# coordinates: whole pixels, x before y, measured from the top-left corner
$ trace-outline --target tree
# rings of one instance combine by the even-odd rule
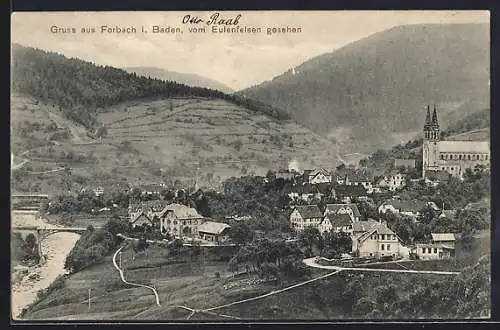
[[[232,226],[228,234],[229,238],[236,244],[239,245],[244,244],[250,242],[253,238],[253,233],[247,224],[243,222],[238,222]]]
[[[312,254],[313,245],[319,246],[323,241],[322,237],[318,229],[314,227],[306,227],[300,234],[300,240],[308,249]]]

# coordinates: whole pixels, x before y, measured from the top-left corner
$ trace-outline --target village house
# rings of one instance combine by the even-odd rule
[[[344,185],[345,183],[345,175],[342,175],[338,173],[333,173],[332,176],[332,182],[333,182],[339,185]]]
[[[219,244],[227,239],[227,234],[230,229],[229,225],[224,223],[208,221],[198,226],[197,230],[198,234],[201,239]]]
[[[156,196],[156,197],[160,196],[162,192],[165,188],[165,186],[161,184],[145,184],[134,187],[134,188],[140,190],[141,192],[141,196]]]
[[[415,245],[412,249],[412,253],[417,255],[419,259],[426,260],[432,260],[449,259],[455,256],[455,233],[431,233],[432,239],[430,243],[419,243]]]
[[[426,203],[415,200],[405,200],[398,198],[393,198],[383,202],[378,208],[378,212],[381,214],[384,214],[388,212],[392,212],[393,214],[397,214],[406,215],[411,217],[415,217],[419,216],[421,211],[426,205]]]
[[[196,211],[196,209],[181,204],[173,203],[165,207],[158,216],[160,220],[160,230],[163,235],[169,234],[175,237],[184,237],[182,236],[196,237],[198,230],[198,226],[202,224],[206,219]]]
[[[145,225],[151,225],[152,227],[153,223],[152,220],[141,210],[140,212],[135,215],[135,217],[130,220],[131,225],[135,228],[135,227]]]
[[[325,216],[319,225],[318,228],[321,234],[324,234],[331,231],[335,232],[339,232],[341,231],[347,233],[351,235],[353,230],[353,218],[349,214],[345,213],[338,213],[336,214],[329,214]]]
[[[371,190],[372,188],[373,177],[367,174],[366,172],[357,170],[349,170],[351,171],[347,171],[344,184],[350,186],[362,186],[367,190]]]
[[[390,228],[388,228],[385,222],[377,222],[373,220],[354,223],[352,252],[359,257],[375,257],[373,258],[391,257],[395,259],[402,257],[408,257],[407,250],[403,247],[399,238]]]
[[[153,221],[158,218],[167,205],[169,204],[168,201],[160,200],[153,200],[151,201],[145,201],[137,203],[129,203],[128,213],[130,220],[134,219],[140,212],[144,212],[147,217]]]
[[[296,231],[303,231],[307,227],[313,227],[317,228],[323,219],[323,215],[321,211],[317,205],[308,205],[304,206],[295,206],[290,216],[290,221],[292,229]]]
[[[298,185],[293,187],[293,191],[288,194],[289,198],[293,201],[302,200],[308,202],[315,200],[321,200],[323,197],[328,196],[335,198],[336,194],[335,190],[330,183],[321,183],[317,184],[310,184]]]
[[[348,203],[350,204],[327,204],[324,211],[323,216],[341,214],[348,214],[351,218],[353,222],[361,220],[360,219],[361,215],[358,208],[356,204],[352,203]]]
[[[343,203],[350,203],[350,201],[357,198],[361,196],[366,196],[367,194],[367,190],[362,186],[355,186],[339,185],[335,185],[333,189],[335,190],[335,197],[341,200],[349,200],[347,202],[343,201]]]
[[[309,170],[305,170],[303,174],[303,184],[310,184],[331,183],[331,176],[325,169],[319,168],[321,169]]]
[[[406,175],[396,171],[392,171],[382,176],[377,180],[376,185],[378,187],[382,189],[386,189],[390,191],[395,191],[404,188],[406,185]]]

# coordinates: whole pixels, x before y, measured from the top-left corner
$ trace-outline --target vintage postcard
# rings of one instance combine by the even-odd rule
[[[490,15],[488,11],[193,11],[189,12],[16,12],[12,14],[11,47],[11,315],[13,320],[105,321],[146,320],[169,322],[188,320],[199,322],[462,319],[489,319],[491,314],[490,207]]]

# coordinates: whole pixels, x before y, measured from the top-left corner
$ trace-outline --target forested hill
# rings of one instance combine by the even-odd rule
[[[59,54],[14,44],[12,48],[12,91],[32,96],[42,102],[58,106],[67,117],[89,128],[96,125],[96,113],[106,111],[106,107],[126,101],[149,98],[194,97],[214,98],[223,99],[244,107],[250,110],[268,115],[278,119],[288,119],[287,115],[280,111],[264,104],[250,100],[240,96],[225,94],[219,91],[197,87],[192,87],[173,82],[143,77],[123,70],[108,66],[101,66],[75,58],[70,59]]]
[[[240,92],[240,94],[287,110],[293,118],[320,134],[333,136],[339,141],[344,141],[346,152],[371,152],[377,148],[384,148],[412,137],[421,127],[425,118],[425,104],[438,104],[440,123],[443,128],[450,122],[489,106],[490,49],[489,24],[425,24],[400,26],[379,32],[329,53],[314,58],[269,81]]]

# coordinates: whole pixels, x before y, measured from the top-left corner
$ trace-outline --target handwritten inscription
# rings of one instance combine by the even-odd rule
[[[239,14],[234,17],[227,18],[222,16],[218,12],[213,14],[206,20],[201,18],[197,16],[185,15],[182,19],[182,24],[198,24],[203,23],[207,25],[224,25],[228,26],[231,25],[236,26],[243,15]]]

